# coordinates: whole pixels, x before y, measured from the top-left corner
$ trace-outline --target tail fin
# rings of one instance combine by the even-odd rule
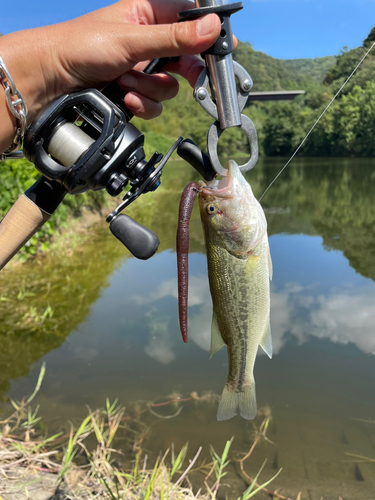
[[[220,421],[227,420],[233,417],[239,413],[244,419],[251,420],[255,418],[257,410],[256,402],[255,383],[254,381],[250,386],[245,387],[243,391],[237,392],[233,389],[229,388],[228,384],[225,385],[219,405],[217,415],[217,420]]]

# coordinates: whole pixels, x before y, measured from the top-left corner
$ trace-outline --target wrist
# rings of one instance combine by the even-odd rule
[[[32,121],[40,110],[44,108],[50,101],[57,97],[56,90],[57,86],[55,73],[51,59],[52,48],[49,43],[48,29],[40,28],[40,29],[17,32],[0,38],[0,54],[13,83],[16,88],[20,93],[28,109],[27,122]],[[8,149],[13,143],[17,129],[20,130],[20,120],[15,117],[10,108],[6,95],[6,89],[0,84],[0,114],[2,125],[0,141],[0,153]],[[13,102],[18,97],[12,97]],[[13,109],[17,111],[19,107]]]
[[[32,120],[40,110],[44,108],[48,103],[56,97],[55,92],[56,87],[50,60],[50,49],[48,41],[48,37],[45,28],[30,30],[13,33],[0,38],[0,54],[17,88],[20,92],[25,100],[28,111],[28,121]],[[13,126],[16,120],[12,120]]]

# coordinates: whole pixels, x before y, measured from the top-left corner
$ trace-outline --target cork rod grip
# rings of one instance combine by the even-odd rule
[[[51,216],[42,210],[29,200],[25,195],[21,195],[3,219],[0,225],[0,270],[4,267],[21,248]]]

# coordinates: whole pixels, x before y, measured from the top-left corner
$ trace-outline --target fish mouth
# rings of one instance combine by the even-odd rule
[[[215,179],[212,181],[198,181],[201,188],[201,195],[205,198],[209,196],[213,197],[212,196],[220,198],[233,198],[233,188],[232,165],[233,161],[229,161],[226,168],[228,169],[228,175],[224,176],[220,179]]]

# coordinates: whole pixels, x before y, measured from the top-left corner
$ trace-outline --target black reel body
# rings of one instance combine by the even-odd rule
[[[106,187],[112,196],[116,196],[120,193],[113,174],[124,175],[133,180],[141,175],[145,165],[141,163],[146,158],[143,150],[144,140],[143,134],[126,120],[125,113],[94,88],[62,96],[40,113],[26,133],[24,145],[25,155],[47,179],[59,181],[71,195],[91,190],[97,191]],[[122,187],[126,187],[124,181]]]
[[[105,188],[111,196],[118,196],[130,182],[131,187],[120,206],[124,208],[141,194],[155,190],[160,184],[162,169],[155,166],[164,157],[156,152],[149,161],[145,161],[144,144],[144,136],[138,129],[128,122],[129,116],[99,91],[94,89],[89,89],[60,97],[40,113],[26,132],[24,144],[24,155],[32,162],[43,176],[34,188],[25,193],[33,201],[38,200],[40,205],[57,208],[58,202],[51,205],[42,200],[45,193],[59,193],[59,200],[64,198],[61,191],[75,195],[90,190],[96,191]],[[155,254],[160,240],[153,232],[134,221],[129,217],[119,217],[119,210],[108,219],[111,231],[137,258],[146,259]]]

